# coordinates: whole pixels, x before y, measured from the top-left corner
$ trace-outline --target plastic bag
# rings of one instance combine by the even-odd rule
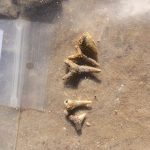
[[[19,101],[18,94],[18,82],[19,75],[20,55],[21,40],[22,34],[22,26],[19,25],[18,22],[12,21],[1,20],[0,23],[0,105],[2,105],[14,107],[19,107],[20,99]]]
[[[4,20],[0,22],[0,57],[0,105],[8,106],[18,108],[31,108],[41,110],[43,110],[45,102],[47,96],[46,91],[46,87],[48,72],[48,59],[50,50],[47,45],[49,45],[48,36],[51,36],[50,31],[51,33],[51,26],[43,23],[28,22],[23,20],[11,21]]]

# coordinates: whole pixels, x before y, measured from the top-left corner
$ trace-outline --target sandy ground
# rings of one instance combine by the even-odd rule
[[[19,128],[17,136],[16,150],[128,150],[150,150],[150,104],[149,100],[150,96],[150,12],[146,12],[144,6],[142,13],[138,11],[133,11],[132,15],[128,17],[128,10],[123,11],[121,1],[99,1],[83,0],[81,1],[77,0],[76,3],[72,1],[64,3],[64,15],[68,14],[69,17],[65,17],[57,23],[56,35],[53,44],[48,46],[53,48],[51,54],[49,66],[49,72],[47,89],[48,91],[48,99],[44,112],[33,110],[23,110],[20,112],[19,123]],[[75,42],[79,35],[86,30],[90,32],[96,41],[99,51],[99,61],[101,65],[102,72],[93,76],[86,76],[66,85],[62,80],[62,77],[65,73],[65,68],[63,61],[65,57],[73,53]],[[63,103],[66,98],[75,99],[89,99],[94,101],[92,110],[85,111],[88,113],[86,121],[90,123],[91,127],[87,127],[84,123],[81,136],[77,134],[74,128],[65,118],[63,113],[64,107]],[[15,114],[16,117],[9,126],[13,126],[13,128],[17,129],[17,123],[14,127],[15,121],[19,115]],[[16,133],[13,133],[14,137],[9,134],[10,143],[12,143]],[[11,144],[7,148],[8,142],[2,146],[9,150],[12,149]],[[76,6],[72,10],[68,9],[72,6]],[[77,8],[81,10],[79,14]],[[10,118],[5,118],[6,122]],[[123,13],[118,13],[122,10]],[[10,109],[8,114],[11,114]],[[14,117],[10,116],[11,120]]]

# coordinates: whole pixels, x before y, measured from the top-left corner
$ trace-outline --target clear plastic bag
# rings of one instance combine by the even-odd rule
[[[19,101],[18,94],[18,82],[19,74],[20,56],[20,49],[21,45],[22,29],[23,27],[19,25],[19,23],[15,21],[11,21],[1,20],[0,23],[0,105],[2,105],[14,107],[19,107],[20,99]]]
[[[22,87],[19,89],[22,89],[21,100],[21,108],[31,108],[41,110],[43,110],[45,105],[45,101],[47,97],[46,86],[47,86],[48,66],[48,59],[50,51],[49,47],[50,43],[48,40],[49,38],[47,37],[51,36],[50,32],[47,32],[47,30],[51,31],[51,29],[50,25],[44,23],[32,22],[26,22],[26,24],[24,30],[24,37],[22,45],[22,50],[21,65],[22,67],[21,76]]]
[[[8,106],[18,108],[31,108],[39,110],[43,110],[45,102],[47,96],[46,92],[46,88],[48,72],[48,59],[50,51],[48,45],[49,45],[48,36],[51,36],[49,31],[51,31],[51,27],[48,25],[43,23],[29,22],[21,20],[11,21],[4,20],[0,22],[0,46],[2,46],[0,53],[0,93],[0,105]]]

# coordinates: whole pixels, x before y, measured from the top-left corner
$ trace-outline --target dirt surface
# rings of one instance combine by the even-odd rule
[[[139,4],[136,10],[134,6],[128,9],[128,4],[123,4],[121,0],[115,1],[77,0],[75,1],[71,0],[63,2],[63,12],[62,17],[56,24],[55,36],[52,43],[49,47],[52,51],[49,61],[49,72],[47,89],[48,91],[48,100],[44,112],[39,112],[35,110],[24,110],[20,112],[19,128],[17,138],[16,150],[128,150],[150,150],[150,104],[149,100],[150,96],[150,15],[149,7],[147,12],[146,8],[147,2],[144,6]],[[65,66],[63,62],[64,58],[69,55],[74,53],[74,48],[75,42],[83,31],[87,31],[92,34],[97,44],[99,51],[99,61],[101,65],[102,72],[94,76],[87,76],[76,79],[72,82],[65,84],[62,80],[62,78],[65,73]],[[81,135],[77,134],[74,128],[65,118],[63,112],[64,108],[63,101],[69,98],[70,99],[86,99],[93,100],[93,109],[87,111],[87,117],[86,121],[92,125],[89,127],[84,124]]]
[[[14,150],[16,146],[16,137],[18,128],[18,124],[19,112],[18,110],[14,110],[13,108],[7,108],[0,106],[0,119],[1,117],[0,122],[0,150]]]

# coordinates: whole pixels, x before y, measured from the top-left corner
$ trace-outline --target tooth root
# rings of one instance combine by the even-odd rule
[[[81,100],[83,101],[77,100],[76,103],[77,108],[79,106],[83,106],[88,107],[91,103],[92,105],[92,101],[86,100]]]
[[[98,68],[87,66],[80,66],[79,68],[79,72],[82,73],[98,73],[102,71]]]
[[[89,63],[93,65],[93,66],[100,67],[100,65],[101,64],[97,63],[97,61],[93,60],[95,59],[90,58],[83,54],[82,57],[82,59]]]
[[[72,77],[74,74],[73,72],[68,72],[63,78],[63,80],[66,80]]]
[[[68,59],[64,59],[66,60],[64,61],[66,65],[67,65],[71,68],[69,69],[72,69],[76,70],[78,67],[79,66],[70,60]]]
[[[76,74],[85,73],[98,73],[102,71],[99,69],[100,65],[97,61],[97,56],[98,50],[97,52],[97,47],[91,35],[87,32],[85,32],[80,38],[77,45],[75,46],[76,52],[75,54],[67,57],[64,62],[68,66],[69,70],[69,72],[65,77],[64,75],[63,80],[67,80],[71,77]],[[82,62],[86,64],[85,65],[81,65],[80,62],[80,61],[84,61]],[[87,67],[86,65],[87,63]],[[94,67],[91,67],[92,66]]]
[[[86,113],[81,113],[83,114],[75,115],[70,115],[69,118],[70,121],[74,123],[72,124],[74,124],[77,131],[80,131],[82,128],[83,123],[86,118]]]
[[[81,56],[82,58],[81,54],[77,54],[79,53],[72,55],[68,56],[68,59],[73,60],[79,59]]]
[[[94,59],[90,58],[83,54],[79,53],[76,54],[68,56],[68,59],[73,61],[77,61],[77,60],[82,58],[83,60],[87,62],[96,67],[100,67],[100,64],[96,61]]]

